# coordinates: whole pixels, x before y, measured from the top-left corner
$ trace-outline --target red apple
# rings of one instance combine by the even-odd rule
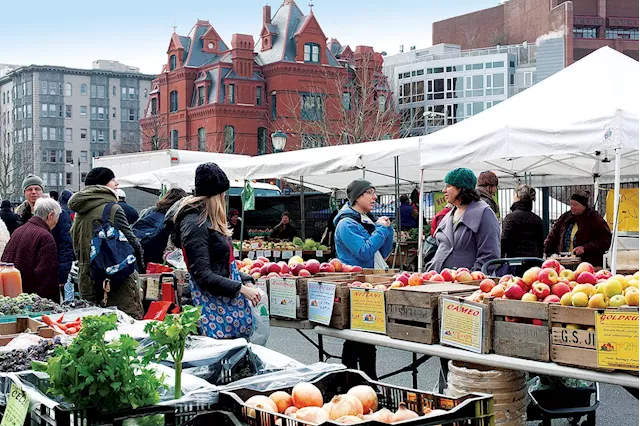
[[[334,266],[335,273],[336,272],[341,272],[342,270],[342,266],[343,266],[341,261],[337,259],[331,259],[329,262],[330,264]]]
[[[412,273],[408,271],[403,271],[402,274],[408,276],[406,277],[410,277]]]
[[[268,263],[271,261],[267,258],[262,256],[260,256],[255,260],[260,261],[264,263]]]
[[[544,325],[543,320],[535,318],[536,319],[532,319],[532,324],[535,325],[540,326]]]
[[[268,267],[269,272],[272,273],[270,272],[280,273],[281,271],[281,266],[276,263],[270,263]]]
[[[561,264],[555,259],[547,259],[542,265],[542,269],[549,268],[553,269],[555,270],[557,274],[559,274],[561,270]]]
[[[442,270],[440,274],[446,282],[454,282],[455,280],[455,272],[446,268]]]
[[[408,281],[410,287],[411,286],[419,286],[423,284],[423,280],[421,274],[415,273],[411,275]]]
[[[402,274],[398,276],[397,276],[396,280],[401,282],[406,286],[408,285],[409,281],[409,277],[403,274]]]
[[[479,286],[480,290],[485,293],[489,293],[496,285],[494,280],[489,279],[485,279],[483,280],[482,280]]]
[[[549,268],[544,268],[539,272],[538,277],[538,281],[547,285],[550,286],[557,283],[558,281],[558,274],[555,269]]]
[[[599,280],[603,279],[604,281],[612,276],[612,274],[610,271],[602,269],[595,274],[595,277]]]
[[[332,264],[328,263],[322,263],[319,268],[319,272],[327,273],[331,273],[335,272],[335,268]]]
[[[360,281],[354,281],[349,285],[355,287],[360,287],[362,284],[362,282]]]
[[[530,287],[534,282],[538,280],[538,276],[541,270],[542,269],[538,267],[534,267],[529,269],[523,274],[522,280]]]
[[[517,285],[513,285],[509,287],[508,287],[504,294],[508,299],[517,300],[521,300],[522,297],[525,293],[523,289],[519,286]]]
[[[469,272],[470,274],[470,270],[469,269],[465,267],[460,267],[462,268],[457,268],[455,271],[456,273],[461,272]]]
[[[490,296],[497,297],[497,298],[502,297],[504,296],[506,288],[504,285],[500,284],[498,285],[497,285],[489,292]]]
[[[255,267],[250,270],[249,274],[253,276],[254,272],[255,273],[261,274],[260,273],[261,268],[257,267]]]
[[[530,284],[526,283],[523,278],[519,278],[515,277],[514,280],[515,284],[519,286],[523,289],[524,293],[528,292],[531,288],[531,285],[534,283]]]
[[[554,294],[550,294],[544,298],[543,302],[548,303],[559,303],[561,298]]]
[[[431,272],[425,272],[422,276],[423,281],[429,281],[434,274]]]
[[[298,273],[297,276],[302,277],[310,277],[312,275],[309,271],[305,269],[301,269]]]
[[[343,273],[347,273],[351,272],[352,268],[350,265],[347,265],[343,264],[342,267],[342,271]]]
[[[268,275],[270,271],[269,270],[269,263],[266,264],[260,268],[260,273],[264,276]]]
[[[306,262],[306,264],[305,269],[313,275],[317,274],[320,270],[320,262],[315,259],[311,259]]]
[[[260,278],[261,278],[261,274],[258,272],[251,274],[252,278],[256,279],[256,280]]]
[[[362,272],[362,267],[358,266],[352,266],[351,268],[351,272],[355,272],[354,273],[358,272]]]
[[[461,283],[468,282],[472,281],[473,279],[471,275],[468,271],[457,271],[456,276],[456,281]]]
[[[251,266],[253,267],[251,268],[261,268],[265,263],[269,263],[268,262],[264,262],[260,260],[257,260],[253,262]]]
[[[551,290],[549,286],[545,283],[540,282],[536,282],[532,287],[531,292],[539,299],[537,300],[542,300],[551,294]],[[546,268],[549,269],[551,268]]]
[[[285,273],[285,274],[290,272],[290,268],[286,262],[282,261],[281,261],[277,263],[279,265],[281,269],[281,273]]]
[[[279,273],[275,272],[272,272],[267,275],[267,278],[278,278],[280,277]]]
[[[471,273],[471,275],[473,280],[483,280],[486,278],[485,274],[480,271],[475,271]]]
[[[505,283],[512,279],[513,277],[514,276],[508,274],[503,276],[499,279],[499,284]]]
[[[300,271],[304,269],[304,265],[300,263],[294,263],[290,268],[290,273],[296,276],[298,275]]]
[[[444,282],[445,281],[441,274],[434,274],[436,275],[432,275],[430,281]]]
[[[389,288],[399,288],[404,287],[404,284],[400,281],[394,281],[390,286]]]
[[[579,276],[581,272],[589,272],[593,274],[595,274],[595,272],[594,268],[590,263],[586,262],[581,262],[578,266],[575,271],[575,274]]]
[[[590,272],[581,272],[577,277],[576,281],[580,284],[591,284],[593,285],[597,284],[597,280],[594,274]]]
[[[522,296],[521,300],[523,301],[530,302],[537,302],[538,300],[538,298],[532,293],[526,293]]]
[[[554,295],[555,295],[560,298],[565,294],[571,291],[571,290],[570,286],[566,283],[560,282],[551,287],[552,293]]]

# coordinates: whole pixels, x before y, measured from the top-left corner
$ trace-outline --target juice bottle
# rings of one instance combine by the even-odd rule
[[[1,273],[2,271],[5,267],[5,263],[1,263],[0,261],[0,296],[4,296],[4,290]]]
[[[3,283],[4,291],[5,296],[16,297],[22,293],[22,282],[21,275],[18,269],[16,269],[12,263],[8,263],[5,268],[1,271],[0,275]]]

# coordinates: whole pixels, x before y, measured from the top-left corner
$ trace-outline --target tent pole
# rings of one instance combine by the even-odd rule
[[[617,267],[617,251],[618,245],[617,241],[618,235],[619,205],[620,199],[620,173],[621,175],[620,165],[621,155],[618,147],[615,151],[615,170],[614,193],[614,212],[612,236],[612,246],[610,251],[611,263],[611,273],[615,276]]]
[[[243,254],[243,243],[244,239],[245,223],[245,215],[244,202],[244,198],[242,195],[242,191],[241,193],[241,198],[240,196],[242,214],[241,212],[241,232],[240,241],[239,256],[242,260]],[[227,193],[228,195],[228,190]]]
[[[397,258],[400,246],[401,219],[400,215],[399,204],[399,159],[397,155],[394,158],[395,190],[395,205],[396,239],[396,246],[394,251],[394,255],[392,269],[395,269],[396,263]]]
[[[424,223],[424,200],[423,191],[424,185],[423,181],[424,173],[424,169],[421,169],[420,175],[419,212],[419,219],[418,252],[418,272],[421,273],[423,272],[423,257],[422,252],[424,241],[423,243]]]
[[[301,187],[300,192],[300,199],[301,221],[300,219],[301,227],[301,236],[302,240],[306,240],[306,234],[305,230],[306,224],[305,218],[304,187],[304,178],[302,175],[300,178],[300,183]]]

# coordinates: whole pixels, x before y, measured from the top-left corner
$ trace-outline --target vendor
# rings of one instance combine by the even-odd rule
[[[603,266],[603,254],[610,248],[612,235],[607,223],[600,214],[589,205],[589,192],[580,190],[572,195],[570,202],[570,210],[562,215],[555,223],[544,243],[544,252],[547,256],[564,252],[569,252],[580,257],[582,261],[590,263],[594,266]]]
[[[238,210],[232,207],[229,211],[229,220],[228,225],[232,232],[232,240],[241,240],[242,238],[241,233],[242,235],[242,223],[239,214]]]
[[[292,241],[294,237],[298,236],[297,230],[292,226],[290,222],[291,218],[289,212],[284,212],[281,217],[281,221],[274,229],[271,234],[271,238],[289,241]]]
[[[415,205],[411,205],[409,198],[405,195],[400,196],[400,221],[402,230],[406,230],[413,229],[418,227],[418,222],[419,212]]]

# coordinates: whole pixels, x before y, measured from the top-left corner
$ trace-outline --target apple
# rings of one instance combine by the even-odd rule
[[[418,286],[423,284],[423,280],[421,274],[415,273],[411,275],[408,281],[409,286]]]
[[[534,267],[529,269],[523,274],[522,279],[529,287],[536,281],[538,280],[538,276],[540,271],[542,269],[538,267]]]
[[[342,271],[343,273],[347,273],[351,272],[352,268],[350,265],[343,264],[342,267]]]
[[[255,267],[251,269],[249,273],[251,275],[255,274],[253,273],[258,273],[259,275],[261,268],[259,267]]]
[[[568,281],[572,281],[574,280],[576,276],[574,272],[569,269],[565,269],[559,273],[559,279],[561,278],[566,280]]]
[[[503,276],[499,279],[499,284],[505,283],[512,279],[513,277],[513,276],[508,274]]]
[[[521,300],[523,301],[530,302],[537,302],[538,300],[538,298],[532,293],[526,293],[522,296]]]
[[[434,274],[430,271],[431,272],[426,272],[422,274],[422,277],[423,281],[429,281]]]
[[[302,277],[310,277],[312,275],[309,270],[304,269],[300,269],[298,272],[297,276]]]
[[[409,283],[409,277],[403,274],[397,276],[396,280],[402,282],[406,287]]]
[[[431,276],[430,281],[444,282],[445,281],[443,276],[440,274],[436,274]]]
[[[331,273],[335,272],[335,268],[332,264],[328,263],[321,263],[319,267],[319,272],[327,273]]]
[[[262,256],[258,256],[260,257],[257,257],[256,261],[259,261],[263,263],[267,263],[271,261],[267,258]]]
[[[457,273],[458,272],[469,272],[470,274],[470,270],[469,269],[465,267],[460,267],[462,268],[458,268],[454,271]]]
[[[373,285],[371,283],[365,282],[360,285],[360,288],[373,288]]]
[[[503,285],[499,284],[492,288],[489,294],[494,297],[499,297],[497,298],[504,296],[505,294],[506,287]]]
[[[444,268],[440,273],[440,274],[446,282],[454,282],[455,280],[455,272],[450,270],[451,269]]]
[[[273,272],[278,273],[282,272],[281,269],[280,265],[279,265],[276,263],[270,263],[268,267],[268,270],[271,274]]]
[[[532,284],[528,284],[528,283],[524,281],[524,279],[515,277],[517,278],[514,278],[515,285],[516,285],[520,286],[523,290],[524,293],[528,292],[530,289]]]
[[[541,282],[536,282],[532,287],[531,291],[539,300],[543,300],[544,299],[551,294],[551,290],[549,286],[549,285],[546,284]],[[554,271],[549,268],[546,268],[552,271]]]
[[[603,294],[599,293],[589,298],[588,304],[589,308],[599,309],[603,309],[609,306],[609,298]]]
[[[486,277],[486,275],[480,271],[475,271],[471,273],[471,275],[473,280],[484,280]]]
[[[341,261],[337,259],[332,259],[328,262],[332,265],[333,265],[335,273],[336,272],[341,272],[342,270],[342,266],[343,266]]]
[[[575,270],[575,275],[579,275],[583,272],[588,272],[592,274],[596,274],[594,268],[590,263],[586,262],[581,262]]]
[[[489,293],[496,285],[495,281],[494,281],[490,279],[486,279],[482,280],[479,286],[480,290],[485,293]]]
[[[601,285],[604,287],[603,292],[607,297],[612,297],[623,293],[623,284],[618,280],[614,278],[610,278],[608,281]]]
[[[555,269],[549,268],[543,268],[538,275],[538,281],[549,286],[558,283],[558,274]]]
[[[560,298],[565,294],[571,292],[571,290],[568,284],[559,282],[551,287],[552,294],[553,294]]]
[[[615,295],[609,299],[609,306],[612,307],[618,307],[626,304],[625,297],[621,295]]]
[[[244,266],[248,266],[252,265],[253,261],[251,259],[247,258],[246,258],[242,261],[244,265]]]
[[[383,284],[379,284],[374,287],[374,289],[376,289],[387,290],[387,286]]]
[[[612,275],[612,273],[610,271],[603,269],[595,273],[595,276],[597,280],[605,279],[605,280],[611,277]]]
[[[240,260],[235,260],[236,266],[239,269],[245,266],[243,262]]]
[[[640,301],[640,292],[636,291],[630,291],[625,294],[625,301],[627,305],[632,306],[638,306]]]
[[[362,267],[358,266],[352,266],[351,268],[351,272],[355,272],[354,273],[358,272],[362,272]]]
[[[406,277],[410,277],[412,273],[408,271],[403,271],[402,274],[408,276]]]
[[[250,271],[248,266],[246,266],[242,268],[241,267],[240,272],[247,273],[248,275],[249,271]]]
[[[291,268],[290,268],[286,262],[282,261],[281,261],[277,263],[279,266],[281,270],[280,272],[285,274],[289,273]]]
[[[550,294],[543,299],[543,302],[548,303],[560,303],[561,300],[558,296],[554,294]]]
[[[506,316],[505,317],[506,322],[517,323],[523,322],[521,318]]]
[[[270,271],[269,270],[269,263],[266,264],[260,268],[260,273],[263,275],[268,275]]]
[[[597,280],[594,274],[590,272],[581,272],[577,277],[576,281],[580,284],[590,284],[594,285],[597,284]]]
[[[290,266],[290,273],[295,276],[299,275],[299,272],[304,269],[304,265],[301,263],[295,263]]]
[[[504,294],[508,299],[517,300],[521,300],[521,299],[525,293],[524,294],[524,290],[519,286],[517,285],[513,285],[509,287],[508,287],[504,293]]]
[[[260,272],[255,272],[249,275],[253,276],[251,277],[253,278],[257,280],[257,279],[261,278],[262,274],[261,276]]]
[[[399,288],[404,287],[404,284],[400,281],[394,281],[390,286],[389,288]]]
[[[533,319],[532,320],[532,324],[535,325],[539,326],[543,326],[544,324],[543,320],[535,318]]]
[[[563,306],[572,306],[572,303],[573,293],[569,292],[563,295],[560,300],[560,304]]]
[[[461,271],[463,272],[458,271],[456,274],[456,281],[461,283],[468,282],[472,281],[473,279],[471,275],[468,271]]]
[[[270,263],[268,262],[264,262],[260,260],[255,260],[257,261],[253,262],[251,266],[254,268],[261,268],[266,263]]]
[[[575,307],[584,307],[588,306],[589,300],[589,298],[586,293],[581,292],[577,292],[573,294],[572,301],[572,305]]]
[[[558,275],[561,271],[561,267],[562,265],[555,259],[547,259],[542,265],[542,269],[549,268],[554,269]]]
[[[275,272],[272,272],[267,275],[267,278],[278,278],[280,277],[279,273]]]

